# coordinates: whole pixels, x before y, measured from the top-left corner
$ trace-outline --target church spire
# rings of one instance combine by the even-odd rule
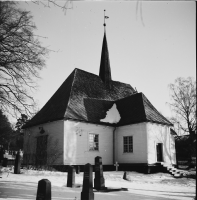
[[[110,84],[111,78],[111,73],[109,57],[108,47],[107,44],[106,33],[105,26],[106,28],[105,19],[110,18],[106,16],[105,15],[104,13],[104,34],[102,48],[101,57],[100,66],[100,70],[99,75],[102,80],[105,84],[107,86],[111,85]],[[105,10],[104,11],[105,13]]]

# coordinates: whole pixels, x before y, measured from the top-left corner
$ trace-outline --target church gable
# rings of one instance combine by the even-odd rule
[[[119,126],[144,122],[146,121],[146,117],[143,104],[142,98],[142,94],[141,93],[137,93],[122,99],[116,102],[117,106],[117,110],[118,109],[121,116],[121,119],[119,123],[118,124]]]
[[[116,101],[117,107],[121,116],[121,118],[120,122],[116,125],[121,126],[130,124],[134,124],[142,122],[151,122],[161,124],[165,124],[171,126],[173,125],[163,116],[157,110],[150,102],[143,93],[137,93],[125,98],[118,101]]]

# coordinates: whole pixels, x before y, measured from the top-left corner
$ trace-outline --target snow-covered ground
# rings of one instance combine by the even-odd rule
[[[123,180],[123,172],[118,172],[112,171],[114,172],[104,172],[105,184],[106,187],[115,188],[127,188],[130,193],[143,195],[144,194],[149,195],[155,197],[164,197],[167,199],[173,199],[186,200],[193,199],[195,195],[195,191],[196,181],[195,179],[187,178],[181,178],[177,179],[173,178],[170,174],[163,173],[151,174],[143,174],[135,172],[130,172],[130,181]],[[65,187],[67,182],[67,172],[42,171],[30,170],[24,170],[26,169],[21,170],[21,174],[14,174],[13,169],[9,170],[6,168],[1,168],[0,182],[4,182],[8,183],[9,182],[19,183],[37,184],[39,180],[44,179],[48,179],[51,183],[52,186]],[[83,172],[75,175],[75,180],[76,184],[82,184],[83,180]]]

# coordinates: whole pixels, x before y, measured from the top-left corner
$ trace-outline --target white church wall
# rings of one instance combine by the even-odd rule
[[[67,165],[83,165],[89,163],[94,165],[94,160],[96,156],[101,156],[102,158],[103,165],[109,165],[113,164],[113,128],[111,127],[86,123],[67,120],[67,121],[64,122],[64,164]],[[99,136],[99,150],[97,151],[90,151],[89,148],[89,133],[98,134]]]
[[[63,164],[63,129],[64,121],[60,120],[58,121],[52,122],[32,127],[25,129],[24,140],[24,157],[26,153],[27,154],[34,154],[34,156],[36,152],[37,138],[37,137],[47,135],[47,154],[48,164],[55,164],[59,165]],[[42,134],[41,135],[39,127],[42,127],[45,132]],[[35,159],[34,157],[34,161],[35,163]]]
[[[138,123],[140,124],[136,124],[119,127],[116,130],[116,145],[115,150],[116,148],[116,154],[115,161],[117,161],[119,163],[147,163],[147,143],[146,128],[146,124],[144,123]],[[123,146],[123,137],[126,136],[133,136],[133,152],[131,153],[124,153]]]
[[[156,144],[158,143],[162,143],[163,145],[163,150],[162,148],[163,154],[163,161],[166,163],[172,164],[176,164],[176,158],[175,143],[174,138],[170,133],[170,127],[165,125],[161,125],[154,123],[149,123],[147,124],[148,142],[148,163],[151,164],[156,163],[157,161],[157,155]]]

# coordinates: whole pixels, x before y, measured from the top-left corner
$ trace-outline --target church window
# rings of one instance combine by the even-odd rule
[[[97,134],[90,133],[89,136],[89,150],[92,151],[98,151],[99,149],[99,135]]]
[[[133,137],[131,136],[127,136],[123,137],[123,152],[126,153],[132,153],[133,151]]]

